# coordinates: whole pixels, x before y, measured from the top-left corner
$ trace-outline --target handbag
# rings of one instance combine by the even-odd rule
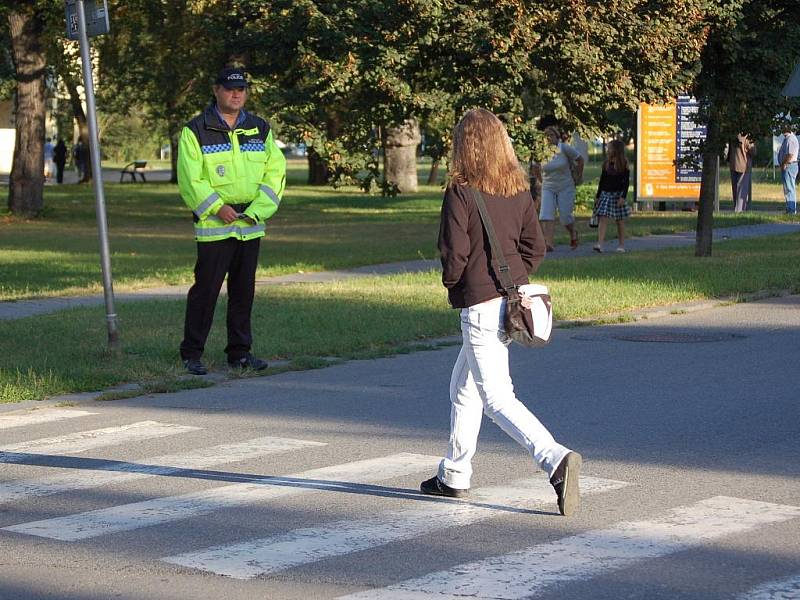
[[[567,158],[572,179],[576,187],[583,183],[583,171],[580,167],[577,161],[565,153],[565,155]]]
[[[477,189],[469,188],[480,215],[481,221],[489,241],[492,254],[492,267],[500,282],[507,300],[505,308],[504,323],[505,332],[514,342],[527,347],[541,347],[550,342],[552,328],[552,302],[546,286],[535,284],[516,286],[512,280],[507,262],[498,241],[482,195]],[[531,300],[531,309],[523,307],[520,291]]]
[[[599,225],[599,218],[597,214],[593,213],[590,218],[588,222],[588,226],[591,228],[597,228]]]

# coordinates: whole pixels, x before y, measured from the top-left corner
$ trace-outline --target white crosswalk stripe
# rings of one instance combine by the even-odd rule
[[[764,583],[744,593],[737,596],[737,600],[800,600],[800,573],[792,576]]]
[[[507,554],[456,566],[450,569],[407,580],[385,588],[375,589],[340,597],[349,600],[415,600],[430,596],[440,600],[454,600],[463,598],[513,600],[530,597],[550,586],[571,581],[588,579],[598,574],[628,567],[640,561],[665,556],[725,536],[744,532],[760,526],[800,517],[800,507],[718,496],[674,509],[666,516],[657,520],[621,523],[608,529],[592,531]]]
[[[68,419],[98,414],[97,413],[71,409],[61,408],[46,408],[27,412],[23,414],[0,415],[0,429],[6,429],[53,422]]]
[[[82,513],[5,527],[3,530],[66,541],[75,541],[175,521],[206,514],[217,510],[244,506],[273,499],[321,490],[342,491],[354,490],[354,485],[376,482],[410,474],[434,469],[441,458],[408,453],[402,453],[388,456],[315,469],[292,475],[276,477],[264,477],[242,476],[244,482],[176,496],[159,498]],[[227,474],[222,480],[230,481],[236,474]]]
[[[107,484],[117,484],[156,475],[174,475],[186,470],[204,469],[216,465],[238,462],[266,455],[313,446],[326,446],[320,442],[270,437],[261,437],[237,443],[225,444],[190,451],[186,453],[161,456],[147,459],[139,463],[115,461],[97,461],[97,466],[81,466],[81,459],[75,459],[75,466],[65,473],[44,477],[6,482],[0,488],[0,503],[19,501],[29,497],[50,495],[68,491],[92,488]]]
[[[0,463],[12,463],[27,459],[29,454],[49,454],[53,455],[68,454],[77,454],[98,448],[169,436],[182,433],[199,430],[197,427],[171,424],[152,421],[143,421],[130,424],[93,430],[84,431],[19,443],[0,447]]]
[[[402,540],[414,538],[423,534],[452,527],[464,526],[514,510],[543,506],[555,506],[555,493],[545,477],[517,481],[511,485],[473,490],[469,501],[425,501],[421,507],[381,514],[367,519],[336,522],[323,527],[300,529],[283,535],[236,544],[219,546],[202,551],[173,556],[162,559],[168,562],[242,579],[246,579],[334,556],[338,556]],[[586,477],[581,479],[582,494],[588,495],[619,489],[627,485],[623,482]]]

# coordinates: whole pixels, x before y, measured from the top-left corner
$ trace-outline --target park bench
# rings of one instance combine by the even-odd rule
[[[120,183],[122,183],[125,175],[130,175],[132,182],[136,182],[136,173],[141,177],[142,182],[146,182],[145,176],[143,171],[147,164],[147,161],[141,160],[136,160],[124,166],[120,174]]]

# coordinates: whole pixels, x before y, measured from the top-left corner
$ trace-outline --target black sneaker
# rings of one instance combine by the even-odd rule
[[[258,371],[265,370],[268,366],[267,361],[258,358],[249,353],[246,354],[246,355],[238,359],[228,361],[229,368],[242,369],[250,369]]]
[[[195,375],[204,375],[208,372],[206,367],[200,359],[184,359],[183,364],[188,373]]]
[[[458,489],[450,487],[439,480],[438,476],[434,476],[434,477],[421,483],[420,490],[424,494],[448,497],[459,498],[467,496],[470,490],[466,489]]]
[[[558,506],[560,514],[566,516],[570,516],[575,513],[579,505],[580,500],[579,489],[579,478],[582,461],[581,455],[576,452],[569,452],[562,460],[550,480],[557,494]]]

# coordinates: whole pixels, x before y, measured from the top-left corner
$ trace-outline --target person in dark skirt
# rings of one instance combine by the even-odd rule
[[[630,178],[630,173],[625,155],[625,148],[623,142],[615,139],[608,144],[607,157],[604,163],[594,205],[594,214],[599,218],[598,233],[598,241],[593,248],[595,252],[602,253],[604,249],[604,240],[609,220],[614,220],[617,226],[618,238],[618,246],[616,252],[625,253],[625,220],[630,214],[630,209],[626,202]]]

